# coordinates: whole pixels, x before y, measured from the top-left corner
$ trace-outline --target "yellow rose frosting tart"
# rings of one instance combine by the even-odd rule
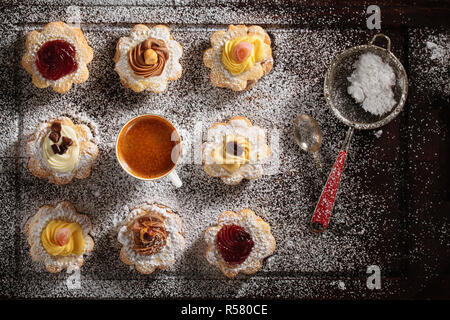
[[[134,266],[137,271],[143,274],[149,274],[153,272],[157,269],[165,270],[170,268],[175,262],[177,255],[182,252],[185,246],[185,240],[182,234],[182,220],[173,210],[162,204],[158,203],[146,202],[132,209],[124,224],[120,229],[118,235],[118,240],[122,245],[120,253],[120,258],[122,262],[128,265]]]
[[[173,39],[169,28],[163,25],[157,25],[150,28],[141,24],[133,26],[129,36],[120,38],[116,46],[116,50],[114,58],[115,66],[115,70],[118,74],[123,85],[130,88],[136,92],[141,92],[147,90],[157,93],[162,93],[167,87],[168,80],[176,80],[182,75],[182,67],[179,61],[182,55],[183,50],[180,44]]]
[[[211,37],[211,48],[207,49],[204,54],[203,59],[205,66],[211,69],[210,74],[210,79],[213,86],[229,88],[235,91],[240,91],[248,89],[255,85],[258,80],[269,72],[272,68],[273,62],[270,37],[260,26],[230,25],[226,31],[220,30],[215,32]]]
[[[87,66],[93,59],[93,50],[88,44],[81,29],[59,21],[49,23],[40,31],[32,31],[27,34],[25,43],[26,51],[21,61],[22,65],[28,73],[32,74],[32,82],[39,88],[45,88],[51,86],[55,92],[65,93],[71,89],[73,83],[79,84],[87,81],[89,74]]]
[[[55,205],[46,205],[40,208],[37,213],[28,220],[25,226],[25,232],[30,248],[30,255],[34,261],[43,263],[47,271],[53,273],[57,273],[64,269],[77,267],[80,268],[84,262],[84,256],[93,250],[94,244],[93,240],[89,234],[91,232],[92,226],[90,219],[85,215],[79,214],[71,203],[66,200]]]
[[[74,124],[70,118],[65,117],[61,117],[40,124],[29,138],[27,142],[26,151],[29,158],[28,167],[31,173],[36,177],[48,179],[51,183],[60,184],[66,184],[72,181],[74,178],[83,179],[90,175],[92,165],[98,154],[98,149],[89,127],[83,124]]]
[[[209,263],[218,267],[224,275],[230,278],[234,277],[239,273],[252,274],[258,271],[262,266],[262,260],[274,253],[276,247],[276,243],[275,239],[271,233],[271,229],[268,223],[263,220],[250,209],[244,209],[238,212],[228,211],[219,214],[217,225],[207,229],[205,233],[205,240],[207,244],[206,254],[206,258]]]
[[[242,117],[233,117],[226,123],[215,123],[207,130],[207,141],[203,143],[202,150],[202,159],[205,172],[211,176],[221,178],[223,182],[229,185],[234,185],[238,184],[244,179],[254,180],[259,178],[263,173],[263,165],[269,158],[271,154],[270,148],[266,142],[266,135],[264,130],[257,126],[253,126],[249,119]]]

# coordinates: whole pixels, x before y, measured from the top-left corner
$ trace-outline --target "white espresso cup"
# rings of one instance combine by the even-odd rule
[[[130,175],[138,179],[150,181],[160,179],[167,176],[176,188],[181,187],[182,183],[175,170],[181,155],[181,139],[177,131],[171,122],[164,117],[152,114],[143,114],[128,121],[122,128],[116,138],[116,158],[123,169]]]

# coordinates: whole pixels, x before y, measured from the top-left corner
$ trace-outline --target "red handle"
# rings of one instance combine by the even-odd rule
[[[347,153],[343,149],[339,154],[337,158],[326,183],[324,187],[320,198],[314,212],[311,224],[313,230],[317,232],[322,232],[327,228],[334,204],[336,195],[343,170]]]

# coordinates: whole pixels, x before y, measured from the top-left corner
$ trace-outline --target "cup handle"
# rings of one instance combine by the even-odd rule
[[[182,182],[175,170],[174,170],[167,175],[167,176],[169,179],[173,184],[176,188],[178,188],[182,186]]]

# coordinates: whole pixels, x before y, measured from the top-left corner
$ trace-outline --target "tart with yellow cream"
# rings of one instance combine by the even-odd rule
[[[246,90],[254,86],[257,81],[271,70],[273,65],[273,61],[271,47],[271,41],[269,35],[259,26],[230,25],[227,31],[220,30],[215,32],[211,38],[211,48],[205,51],[203,58],[205,66],[211,69],[210,76],[211,82],[214,86],[230,88],[235,91],[239,91]]]
[[[26,71],[32,75],[32,82],[39,88],[45,88],[51,86],[53,90],[62,93],[66,93],[71,88],[73,83],[79,84],[87,81],[89,74],[87,66],[93,58],[93,50],[88,44],[81,29],[68,25],[60,21],[48,23],[41,31],[33,31],[27,34],[25,43],[26,51],[21,62]]]
[[[66,184],[72,181],[73,178],[83,179],[89,176],[91,171],[91,167],[98,154],[98,149],[89,127],[83,124],[74,124],[70,118],[62,117],[40,124],[28,140],[26,148],[27,154],[29,156],[28,167],[31,173],[37,177],[48,179],[51,183],[60,184]]]
[[[176,80],[181,76],[182,70],[179,60],[182,55],[182,48],[180,44],[172,38],[169,28],[163,25],[157,25],[151,28],[141,24],[133,26],[129,37],[121,37],[116,46],[116,52],[114,57],[115,69],[119,76],[122,84],[136,92],[147,90],[158,93],[163,92],[167,87],[168,80]]]
[[[120,258],[125,264],[134,266],[137,271],[144,274],[149,274],[153,272],[158,268],[164,270],[169,269],[175,262],[176,256],[185,248],[185,240],[182,234],[182,219],[168,207],[164,205],[157,203],[146,202],[132,209],[126,221],[119,231],[118,240],[122,245],[120,254]]]
[[[235,277],[239,272],[250,274],[257,272],[262,266],[262,260],[274,253],[276,246],[276,241],[271,233],[271,229],[268,223],[263,220],[250,209],[244,209],[236,213],[232,211],[228,211],[224,212],[219,215],[217,225],[207,229],[205,233],[205,239],[207,244],[206,257],[209,263],[216,266],[229,278]]]
[[[249,179],[251,180],[259,178],[263,172],[263,165],[269,158],[271,154],[271,150],[266,143],[266,135],[264,130],[257,126],[253,126],[249,119],[242,117],[233,117],[226,123],[215,123],[207,130],[207,140],[202,147],[202,158],[205,172],[214,177],[220,177],[224,183],[231,185],[235,185],[239,183],[244,179]]]
[[[52,273],[56,273],[68,268],[80,268],[84,261],[84,256],[93,250],[94,243],[89,234],[91,232],[92,226],[90,219],[85,215],[79,214],[71,203],[66,200],[55,205],[47,205],[40,208],[37,213],[28,220],[25,226],[25,231],[30,248],[30,253],[33,260],[38,262],[42,262],[47,270]]]

